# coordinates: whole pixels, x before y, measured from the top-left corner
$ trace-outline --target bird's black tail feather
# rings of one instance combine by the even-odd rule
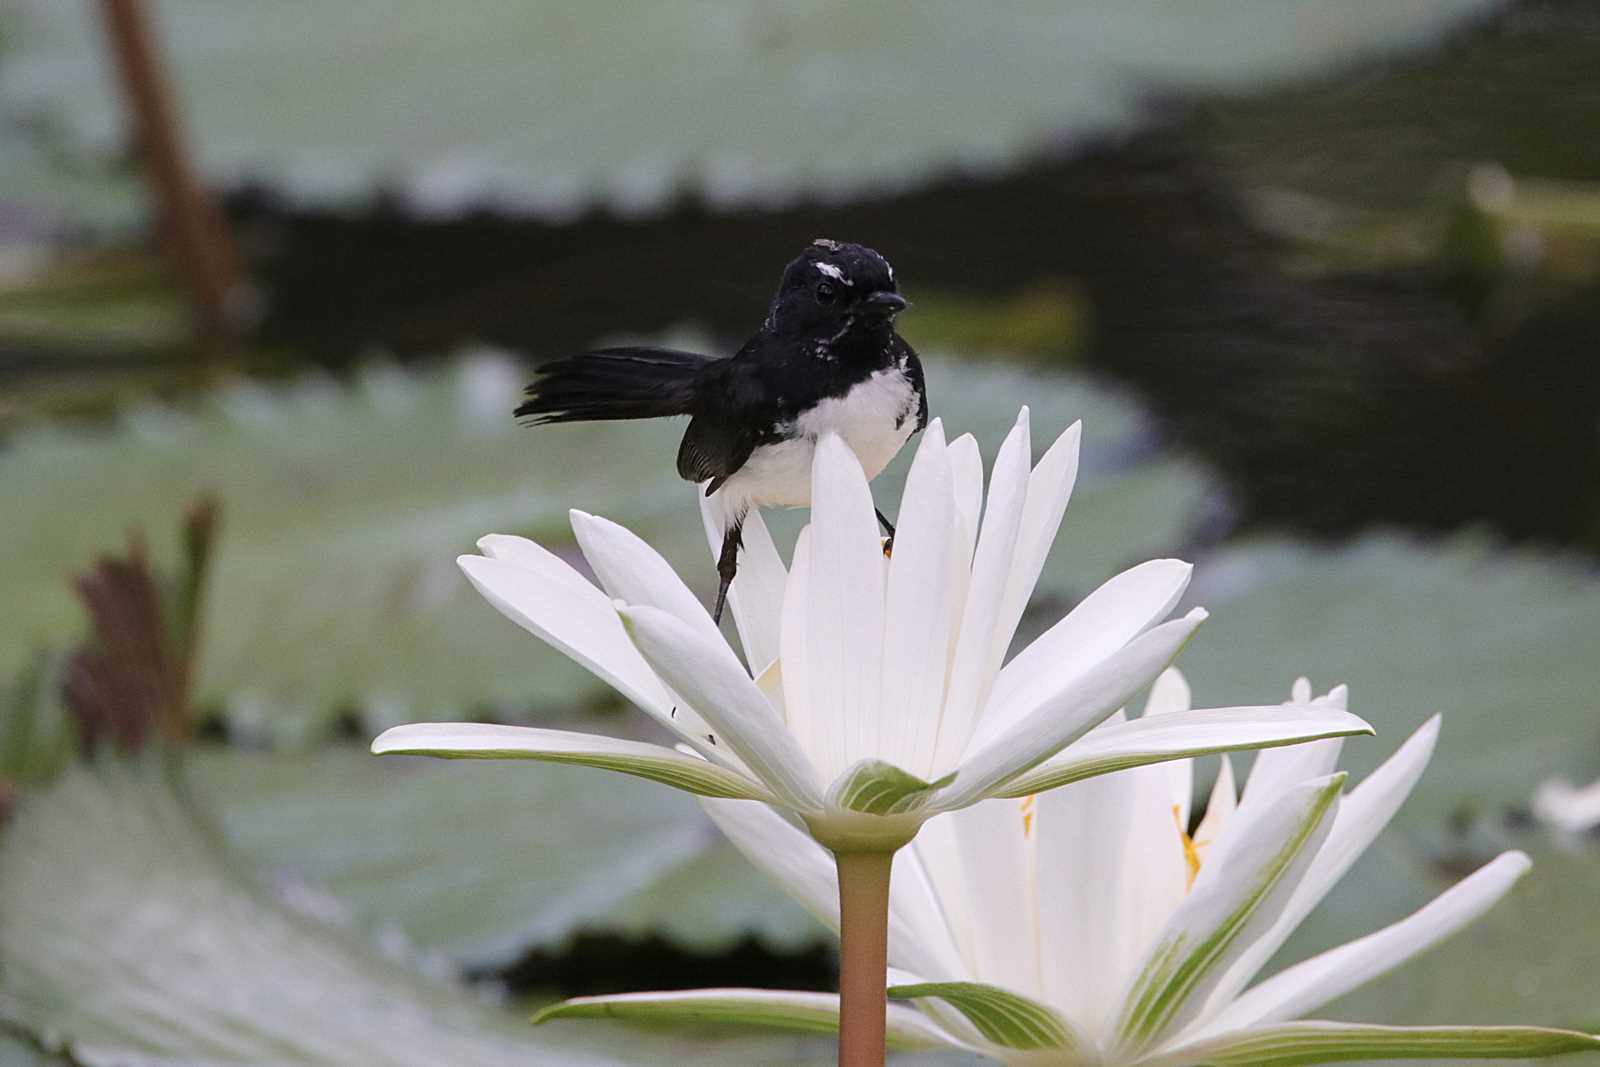
[[[607,348],[553,361],[538,368],[538,376],[526,389],[527,400],[514,411],[518,417],[533,417],[534,424],[661,417],[691,413],[694,402],[696,382],[711,359],[692,353],[652,347]]]

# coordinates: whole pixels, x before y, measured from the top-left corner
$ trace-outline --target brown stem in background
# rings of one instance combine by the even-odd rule
[[[166,581],[152,569],[140,538],[135,535],[125,556],[105,555],[73,582],[90,619],[89,636],[67,659],[61,676],[64,704],[77,720],[81,744],[86,752],[111,743],[125,753],[142,749],[153,734],[175,747],[193,737],[191,689],[199,638],[201,606],[219,520],[216,502],[202,497],[186,511],[181,529],[185,556],[176,575]]]
[[[104,20],[128,107],[135,121],[140,149],[157,196],[171,250],[192,291],[200,326],[206,335],[215,338],[230,333],[229,298],[240,281],[238,259],[223,221],[197,180],[183,142],[176,113],[141,0],[102,0]]]

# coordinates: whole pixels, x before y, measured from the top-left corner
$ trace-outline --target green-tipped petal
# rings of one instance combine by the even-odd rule
[[[1209,992],[1254,938],[1269,928],[1288,901],[1329,829],[1346,776],[1341,773],[1296,787],[1231,841],[1226,853],[1204,866],[1191,892],[1152,945],[1124,1000],[1126,1006],[1118,1029],[1125,1052],[1143,1050],[1193,1019]]]
[[[1303,1021],[1236,1033],[1182,1047],[1145,1062],[1151,1065],[1207,1064],[1216,1067],[1292,1067],[1357,1060],[1370,1061],[1409,1059],[1514,1059],[1537,1058],[1584,1051],[1600,1051],[1600,1036],[1574,1031],[1535,1027],[1406,1027]]]
[[[997,796],[1019,797],[1042,792],[1091,777],[1155,763],[1195,757],[1219,752],[1272,748],[1321,739],[1373,733],[1371,726],[1355,715],[1335,709],[1303,709],[1272,706],[1189,710],[1178,714],[1150,716],[1107,725],[1080,740],[1057,757],[1006,783]]]
[[[375,755],[401,754],[463,759],[524,759],[591,766],[644,778],[701,796],[772,801],[772,794],[746,776],[698,757],[652,744],[581,733],[537,728],[467,723],[424,723],[394,727],[384,732],[371,745]]]
[[[751,989],[707,989],[676,992],[627,994],[576,998],[542,1009],[532,1020],[537,1024],[557,1019],[602,1018],[641,1022],[703,1025],[709,1023],[774,1027],[811,1032],[837,1033],[839,1024],[839,1000],[837,994]],[[903,1006],[889,1005],[887,1016],[887,1036],[890,1047],[907,1049],[947,1047],[964,1048],[963,1043],[943,1031],[921,1013]]]
[[[1070,1050],[1086,1046],[1069,1022],[1049,1006],[1004,989],[976,982],[931,982],[889,986],[888,997],[898,1000],[938,999],[956,1010],[989,1042],[998,1047],[1011,1050]]]

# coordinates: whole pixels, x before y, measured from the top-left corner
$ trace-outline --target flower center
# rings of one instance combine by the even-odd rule
[[[1036,795],[1027,795],[1021,802],[1024,836],[1030,836],[1034,820],[1037,800]]]

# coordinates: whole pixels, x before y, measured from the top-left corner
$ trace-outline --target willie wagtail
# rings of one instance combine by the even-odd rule
[[[720,585],[712,617],[719,623],[729,587],[736,573],[742,523],[751,506],[809,506],[812,455],[818,436],[832,431],[850,446],[871,480],[929,418],[923,371],[915,351],[893,331],[893,317],[908,304],[898,293],[892,266],[878,253],[861,245],[818,239],[786,267],[761,328],[729,359],[655,347],[622,347],[594,350],[543,365],[516,414],[541,423],[691,416],[676,459],[680,477],[704,486],[724,530],[718,569]],[[879,511],[877,516],[892,539],[893,528]]]

